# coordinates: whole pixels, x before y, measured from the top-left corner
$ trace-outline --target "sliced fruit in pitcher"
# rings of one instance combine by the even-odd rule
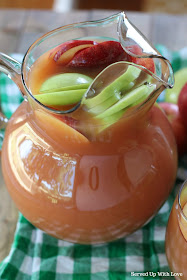
[[[88,76],[78,73],[63,73],[61,74],[60,74],[53,76],[45,81],[42,85],[40,89],[40,93],[50,92],[63,90],[74,89],[72,90],[77,89],[89,87],[87,86],[90,85],[93,80],[93,79]]]
[[[100,84],[104,78],[108,74],[107,70],[112,68],[116,70],[116,65],[117,67],[121,66],[128,67],[125,73],[117,78],[107,86],[97,95],[93,97],[85,98],[83,99],[83,103],[87,111],[95,116],[95,118],[103,120],[110,117],[110,120],[114,114],[117,121],[116,117],[118,112],[124,112],[128,108],[139,104],[145,100],[151,93],[154,89],[155,91],[156,85],[149,83],[145,82],[145,80],[150,80],[150,76],[146,74],[140,77],[141,73],[142,74],[140,69],[134,66],[126,64],[122,62],[123,63],[117,63],[107,67],[104,73],[104,70],[92,84],[94,90],[94,82],[97,86],[97,79],[99,80],[98,83]],[[102,75],[103,73],[106,74],[104,77]]]
[[[121,45],[120,42],[111,40],[107,41],[99,42],[91,40],[71,40],[60,45],[53,49],[50,53],[49,58],[52,58],[57,64],[62,65],[66,65],[69,67],[77,68],[82,67],[97,67],[102,65],[106,66],[117,61],[127,61],[135,63],[143,66],[149,70],[154,73],[155,68],[154,66],[154,62],[152,58],[139,58],[132,55],[127,54]],[[137,55],[141,55],[142,51],[140,47],[136,45],[127,46],[129,50],[133,54]]]
[[[65,106],[74,105],[82,101],[81,109],[91,116],[88,117],[98,122],[105,128],[118,121],[123,115],[126,110],[131,107],[137,105],[145,100],[156,87],[150,83],[146,82],[145,78],[150,79],[146,73],[140,79],[141,69],[132,65],[128,64],[123,65],[119,73],[116,69],[112,73],[110,67],[122,61],[134,62],[139,64],[154,72],[154,63],[152,59],[145,58],[139,58],[133,57],[126,53],[119,42],[115,41],[107,41],[99,42],[92,40],[72,40],[58,46],[51,51],[49,57],[53,59],[57,65],[68,72],[58,74],[47,79],[41,86],[38,94],[35,94],[35,98],[43,104],[52,108],[62,110]],[[141,50],[136,46],[130,46],[132,53],[141,54]],[[96,79],[94,80],[90,77],[86,75],[89,70]],[[100,74],[93,68],[101,67]],[[94,93],[93,97],[88,96],[92,89]],[[106,74],[100,79],[98,78],[104,73]],[[96,89],[93,86],[96,81]],[[63,121],[63,117],[57,119]],[[105,72],[109,68],[110,72]],[[71,126],[69,122],[66,123]],[[102,71],[102,66],[104,70]],[[82,73],[77,73],[79,71]]]
[[[121,119],[124,114],[125,110],[126,109],[122,110],[121,110],[116,113],[113,114],[106,117],[101,120],[103,122],[101,122],[102,124],[98,129],[97,133],[101,133],[104,130],[112,125]]]
[[[103,65],[108,65],[115,62],[120,60],[124,60],[129,61],[129,56],[124,50],[119,42],[115,41],[105,41],[100,43],[99,43],[83,50],[77,53],[74,57],[69,63],[68,66],[75,67],[93,67]]]
[[[39,94],[35,96],[37,100],[46,105],[51,106],[59,106],[75,104],[75,103],[79,102],[86,91],[86,89],[79,89],[75,90],[71,90],[59,91],[51,93],[47,93]]]
[[[90,40],[70,40],[72,41],[68,41],[58,46],[51,51],[49,57],[54,59],[54,61],[58,64],[65,64],[69,63],[76,53],[83,49],[90,47],[95,44],[97,44],[98,43]]]
[[[126,109],[130,106],[132,106],[140,100],[142,100],[146,99],[155,88],[155,85],[141,85],[140,87],[136,88],[128,93],[115,104],[106,110],[102,113],[96,116],[98,118],[102,119],[110,116],[124,109]]]
[[[65,117],[63,122],[63,117],[59,119],[45,112],[36,109],[35,114],[36,119],[37,117],[37,122],[39,122],[40,127],[50,136],[60,142],[60,141],[67,142],[70,140],[77,143],[88,143],[89,141],[83,134],[76,130],[74,124],[75,124],[72,118],[69,118]]]
[[[54,106],[67,105],[74,104],[80,101],[82,97],[91,83],[93,79],[88,76],[82,74],[76,73],[62,73],[64,74],[59,74],[52,77],[46,80],[42,85],[40,89],[39,94],[35,95],[35,98],[43,104],[49,106]]]
[[[101,107],[103,103],[103,110],[106,105],[106,101],[108,104],[106,109],[113,105],[116,101],[120,100],[123,95],[123,93],[129,90],[135,85],[135,81],[138,77],[141,71],[140,69],[130,65],[129,64],[128,68],[125,73],[124,73],[107,86],[99,93],[95,96],[91,98],[84,99],[83,102],[89,110],[89,112],[94,112],[94,110],[98,110],[96,106]],[[105,69],[104,71],[110,69],[110,68],[115,66],[115,64],[112,64],[112,65]],[[97,79],[101,78],[99,76],[98,75]],[[100,76],[103,74],[101,72]]]
[[[152,58],[142,58],[138,57],[130,56],[131,62],[132,62],[139,65],[143,66],[147,69],[153,73],[155,72],[155,68],[154,61]],[[128,47],[128,50],[134,54],[137,55],[142,55],[142,51],[140,47],[137,45],[132,45]]]

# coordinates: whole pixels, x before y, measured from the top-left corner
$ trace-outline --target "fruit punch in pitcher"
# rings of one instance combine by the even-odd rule
[[[127,235],[141,227],[155,215],[168,196],[175,180],[177,164],[177,156],[175,140],[169,123],[165,115],[155,103],[158,96],[164,88],[173,86],[173,73],[169,62],[165,59],[150,45],[139,31],[129,22],[123,12],[103,20],[76,24],[54,30],[36,41],[29,49],[22,64],[22,77],[15,75],[14,79],[19,85],[26,98],[9,122],[6,132],[2,155],[3,161],[3,171],[8,190],[22,214],[35,226],[58,238],[85,244],[107,242]]]

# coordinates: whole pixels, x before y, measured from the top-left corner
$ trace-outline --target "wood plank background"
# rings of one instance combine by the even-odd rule
[[[91,20],[95,20],[106,17],[117,11],[99,10],[79,11],[61,14],[52,11],[28,10],[4,10],[0,9],[0,52],[10,53],[17,52],[24,54],[30,45],[39,37],[45,33],[53,29],[70,23]],[[186,25],[187,27],[187,15],[176,15],[126,12],[129,18],[145,35],[153,44],[163,44],[171,50],[177,50],[187,46]],[[17,218],[17,210],[7,192],[0,169],[0,200],[1,198],[0,207],[0,261],[8,254],[13,239]]]
[[[94,10],[63,13],[56,13],[48,10],[44,11],[36,10],[0,10],[0,50],[7,53],[16,52],[24,53],[31,44],[39,37],[45,33],[55,28],[71,23],[80,21],[101,19],[117,11]],[[126,12],[129,18],[147,37],[153,44],[163,44],[167,47],[173,50],[177,50],[187,45],[186,27],[187,25],[187,15],[154,14],[148,13]]]

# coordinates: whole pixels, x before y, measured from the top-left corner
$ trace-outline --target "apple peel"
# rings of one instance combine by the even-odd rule
[[[129,61],[129,56],[124,50],[119,42],[115,41],[105,41],[100,43],[99,43],[83,50],[78,52],[68,64],[69,67],[96,67],[100,66],[105,65],[105,66],[118,61],[123,60]]]
[[[93,46],[92,44],[85,44],[83,45],[77,46],[73,48],[70,49],[62,54],[56,62],[58,63],[56,64],[62,64],[60,65],[67,64],[68,64],[76,54],[77,53],[82,50]]]
[[[153,73],[155,73],[155,68],[154,61],[153,59],[148,57],[146,58],[135,57],[132,55],[129,57],[131,58],[131,62],[135,63],[136,64],[140,65],[144,67]],[[128,47],[128,50],[133,54],[142,56],[140,55],[144,54],[142,53],[142,49],[137,45],[132,45]]]
[[[68,41],[54,48],[50,53],[49,58],[55,59],[53,60],[58,63],[61,62],[62,64],[63,60],[62,61],[61,56],[70,50],[72,50],[67,57],[65,56],[67,60],[72,59],[76,52],[76,49],[74,49],[78,46],[93,45],[98,43],[91,40],[70,40],[72,41]],[[58,62],[59,58],[61,60]]]

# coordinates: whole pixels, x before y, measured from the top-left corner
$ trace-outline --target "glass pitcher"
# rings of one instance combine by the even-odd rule
[[[107,242],[126,236],[144,225],[154,216],[167,198],[173,186],[175,180],[177,167],[177,155],[175,139],[166,116],[155,102],[161,92],[167,87],[173,87],[173,72],[169,62],[154,49],[140,32],[131,23],[123,12],[101,20],[74,24],[59,28],[46,34],[37,40],[28,50],[24,57],[22,65],[5,54],[0,55],[1,71],[8,75],[18,86],[23,94],[24,100],[9,121],[6,130],[2,151],[2,168],[4,177],[9,193],[20,211],[32,224],[57,238],[84,244]],[[58,59],[62,53],[59,47],[66,42],[89,41],[94,39],[96,45],[109,41],[115,42],[123,51],[123,57],[113,58],[109,55],[108,63],[101,64],[102,59],[98,58],[93,52],[88,56],[97,69],[94,81],[85,92],[83,97],[74,107],[54,107],[41,102],[34,93],[33,84],[49,74],[52,69],[56,67],[54,56],[50,63],[48,59],[54,52]],[[100,122],[84,111],[85,104],[93,104],[92,98],[99,96],[103,93],[103,89],[111,84],[118,86],[117,82],[128,70],[132,76],[136,73],[135,82],[129,83],[127,93],[130,97],[140,86],[154,88],[145,98],[132,101],[133,105],[113,114],[109,113],[104,122]],[[81,73],[91,75],[91,71],[88,65]],[[76,55],[83,51],[79,45]],[[150,63],[154,68],[145,67]],[[105,108],[109,102],[104,100]],[[117,68],[110,68],[116,63]],[[89,49],[90,45],[84,48]]]

